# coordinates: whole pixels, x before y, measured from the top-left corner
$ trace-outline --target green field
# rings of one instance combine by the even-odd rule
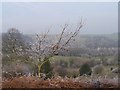
[[[101,57],[94,57],[90,58],[86,57],[82,57],[68,56],[55,56],[50,60],[51,62],[52,67],[53,65],[53,69],[56,69],[57,67],[61,67],[62,71],[63,70],[65,69],[69,77],[70,76],[79,76],[79,70],[84,63],[88,63],[90,66],[92,70],[93,70],[96,65],[100,65],[101,64],[103,65],[103,69],[102,73],[98,74],[99,77],[99,75],[102,76],[107,76],[112,78],[118,74],[116,74],[111,72],[111,66],[112,68],[116,68],[119,66],[116,64],[107,64],[109,65],[104,64],[105,62],[106,61],[102,62]],[[114,57],[112,56],[107,56],[103,58],[107,58],[106,60],[113,58],[113,63],[114,61]],[[73,63],[72,64],[72,65],[69,64]],[[55,74],[57,72],[56,70]]]

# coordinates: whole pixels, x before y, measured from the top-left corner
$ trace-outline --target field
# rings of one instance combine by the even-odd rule
[[[93,70],[95,66],[101,64],[101,60],[99,56],[97,57],[89,57],[91,58],[87,57],[83,57],[71,56],[57,56],[53,57],[51,61],[51,65],[53,66],[53,70],[57,68],[58,67],[62,67],[62,69],[66,69],[66,73],[67,71],[70,75],[71,77],[73,73],[76,73],[76,76],[79,76],[79,70],[81,66],[85,63],[89,64],[89,65],[91,68]],[[115,64],[105,65],[107,64],[103,65],[103,69],[101,73],[98,74],[102,76],[106,76],[110,78],[111,78],[118,75],[116,74],[118,73],[112,73],[110,68],[113,67],[111,68],[116,68],[119,66],[117,64],[113,65]],[[114,57],[112,56],[107,56],[104,58],[111,59]],[[107,61],[107,59],[105,63],[105,60],[103,64],[108,62]],[[72,63],[72,65],[69,64]],[[55,73],[57,72],[56,70]]]
[[[56,56],[51,59],[51,64],[53,67],[54,74],[57,76],[53,76],[51,79],[47,78],[49,79],[39,78],[41,77],[31,75],[27,76],[28,75],[14,77],[8,78],[3,78],[2,84],[2,88],[77,88],[75,89],[80,88],[117,88],[118,86],[118,79],[117,74],[111,73],[110,68],[111,67],[117,68],[115,67],[118,67],[113,65],[108,66],[104,66],[104,72],[99,75],[93,75],[89,76],[83,75],[85,76],[79,76],[79,68],[82,64],[91,61],[92,59],[99,60],[99,57],[94,58],[90,59],[85,57],[65,56]],[[57,74],[56,73],[60,71],[55,71],[57,67],[57,64],[59,67],[61,60],[62,62],[66,62],[68,63],[67,66],[63,66],[62,70],[63,69],[65,68],[67,73],[65,73],[65,77],[61,76],[60,76]],[[70,59],[75,61],[71,62],[76,65],[74,66],[78,66],[78,67],[70,67],[69,65],[69,61]],[[73,76],[76,75],[75,77]],[[110,56],[109,58],[111,58]],[[81,65],[79,66],[77,65]]]

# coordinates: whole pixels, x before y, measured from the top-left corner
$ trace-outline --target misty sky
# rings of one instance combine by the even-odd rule
[[[61,25],[63,25],[66,23],[67,23],[74,27],[81,19],[81,16],[85,21],[86,19],[85,24],[81,31],[82,34],[102,34],[117,33],[118,31],[118,3],[112,2],[107,3],[103,2],[104,3],[97,2],[92,3],[94,2],[87,3],[89,2],[81,3],[83,2],[75,3],[70,3],[66,2],[60,3],[44,3],[40,2],[35,3],[31,2],[27,3],[18,3],[12,2],[8,3],[8,2],[6,3],[2,3],[2,22],[1,24],[0,22],[0,27],[2,23],[2,30],[4,32],[5,32],[10,28],[14,27],[21,31],[23,33],[30,33],[28,34],[37,33],[41,33],[47,31],[49,27],[50,28],[52,33],[54,32],[55,33],[59,32],[61,29]],[[73,27],[72,29],[74,29]]]

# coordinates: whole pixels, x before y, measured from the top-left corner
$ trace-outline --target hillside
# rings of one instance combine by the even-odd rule
[[[99,35],[95,34],[84,34],[84,35],[82,34],[76,37],[75,40],[76,41],[71,42],[69,50],[70,51],[66,53],[62,53],[62,55],[66,55],[79,56],[83,55],[85,56],[89,56],[89,55],[93,56],[106,55],[114,55],[114,54],[116,55],[117,54],[118,40],[118,34],[116,33],[112,33],[114,34],[104,34],[106,35],[100,34],[102,35],[98,34]],[[56,40],[56,35],[48,35],[46,39],[47,42],[50,43],[54,43],[58,40]],[[34,43],[36,41],[35,36],[36,35],[26,35],[28,36],[30,40],[28,40],[28,37],[27,40],[28,41],[30,41]],[[67,40],[67,38],[64,38],[64,40]],[[61,53],[60,51],[59,53]]]

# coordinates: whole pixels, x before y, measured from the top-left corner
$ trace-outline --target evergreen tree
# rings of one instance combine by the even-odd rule
[[[49,60],[47,60],[43,65],[41,69],[41,73],[44,73],[45,74],[47,78],[51,78],[53,74],[51,65]]]
[[[85,64],[83,64],[79,70],[80,75],[85,75],[83,74],[90,75],[91,75],[92,71],[90,67],[86,62]]]

